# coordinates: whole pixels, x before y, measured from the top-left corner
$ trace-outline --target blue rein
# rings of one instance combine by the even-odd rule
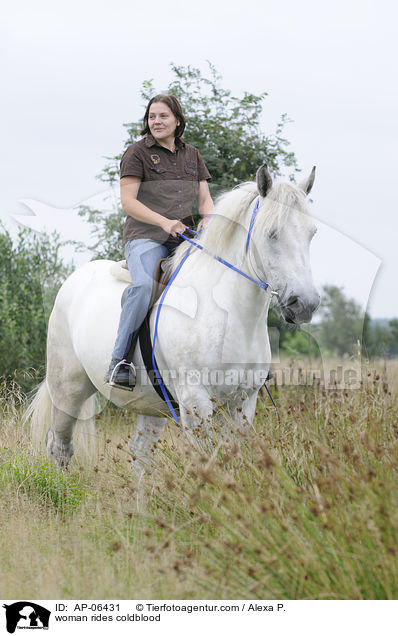
[[[167,293],[170,287],[189,255],[193,246],[198,248],[211,256],[216,260],[224,265],[257,285],[265,291],[269,288],[269,284],[259,278],[258,281],[247,274],[224,259],[212,253],[195,241],[178,232],[177,233],[180,237],[191,244],[191,245],[170,278],[161,296],[157,309],[152,350],[152,362],[156,377],[166,402],[174,420],[181,429],[179,419],[172,404],[171,403],[157,366],[155,358],[155,346],[157,334],[160,311]],[[248,252],[255,219],[259,206],[259,197],[258,197],[251,217],[246,244],[246,253]],[[266,384],[264,384],[270,398],[276,410],[278,417],[278,422],[280,427],[280,418],[278,410],[274,400]],[[199,232],[190,228],[185,228],[199,237]]]
[[[169,280],[161,296],[157,310],[152,348],[152,360],[153,368],[155,372],[156,378],[163,394],[165,400],[172,415],[175,422],[180,426],[180,422],[173,406],[170,401],[168,394],[162,380],[162,378],[158,370],[155,358],[155,346],[157,334],[160,311],[166,295],[170,287],[188,256],[192,248],[190,247]]]

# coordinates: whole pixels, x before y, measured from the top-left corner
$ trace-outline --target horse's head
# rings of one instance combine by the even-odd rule
[[[315,166],[308,178],[298,186],[287,183],[274,184],[266,165],[262,165],[257,172],[257,183],[260,199],[253,232],[255,248],[253,252],[254,259],[261,267],[265,279],[278,294],[279,303],[283,316],[287,322],[296,324],[310,321],[314,312],[319,307],[320,295],[314,284],[310,265],[309,250],[311,240],[316,231],[306,200],[314,182],[315,174]]]

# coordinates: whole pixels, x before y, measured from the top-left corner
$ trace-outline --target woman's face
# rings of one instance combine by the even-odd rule
[[[156,102],[151,104],[148,117],[148,124],[151,134],[158,142],[167,140],[174,139],[176,127],[180,124],[169,107],[164,102]]]

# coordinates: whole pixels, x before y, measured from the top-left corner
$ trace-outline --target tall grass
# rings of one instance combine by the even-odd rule
[[[92,469],[74,462],[68,473],[57,473],[44,457],[33,457],[28,432],[21,425],[18,400],[3,392],[0,402],[2,421],[0,462],[2,470],[0,508],[1,597],[5,598],[175,598],[390,599],[398,597],[398,564],[397,553],[398,508],[397,479],[398,465],[397,362],[366,367],[360,390],[325,390],[320,384],[272,388],[282,417],[279,430],[273,407],[265,396],[258,401],[254,433],[229,443],[217,444],[213,455],[199,455],[171,423],[156,451],[153,469],[144,483],[137,484],[130,471],[128,449],[135,418],[130,414],[108,407],[97,421],[99,431],[96,463]]]

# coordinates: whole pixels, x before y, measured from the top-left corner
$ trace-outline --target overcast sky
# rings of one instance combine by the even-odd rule
[[[313,244],[313,267],[316,281],[341,285],[365,307],[372,287],[369,309],[372,317],[398,317],[397,268],[397,188],[398,106],[396,62],[398,58],[397,12],[395,2],[286,0],[238,2],[234,0],[188,2],[152,0],[146,3],[133,0],[48,2],[23,0],[3,8],[0,32],[2,87],[1,147],[3,159],[0,218],[25,211],[21,199],[36,201],[67,210],[104,190],[104,185],[94,178],[104,166],[104,157],[120,153],[126,134],[122,124],[142,117],[143,110],[138,93],[143,80],[154,78],[156,89],[163,90],[172,78],[169,62],[206,68],[206,58],[212,62],[223,77],[223,84],[236,94],[268,92],[261,123],[266,133],[272,133],[281,114],[287,112],[294,121],[285,131],[304,174],[317,165],[317,177],[312,194],[314,215],[320,220],[320,229]]]

